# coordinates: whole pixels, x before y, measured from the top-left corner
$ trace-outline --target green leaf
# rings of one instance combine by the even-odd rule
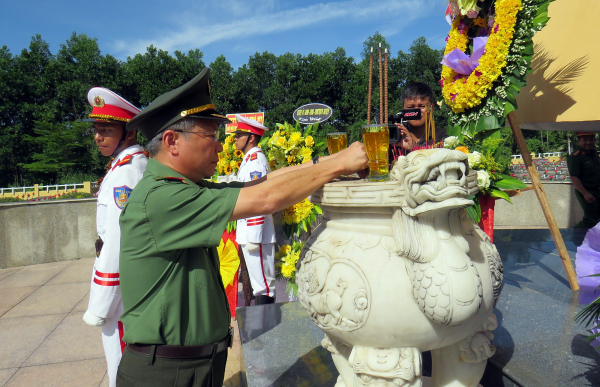
[[[511,76],[509,76],[509,78],[510,82],[520,88],[522,88],[525,84],[525,82],[520,80],[515,77]]]
[[[512,204],[510,198],[506,192],[494,188],[490,188],[487,192],[489,195],[493,197],[505,199],[507,201]]]
[[[452,126],[448,126],[447,129],[447,134],[450,136],[454,136],[459,137],[460,140],[462,137],[461,125],[454,125]]]
[[[319,208],[321,207],[315,204],[314,207],[314,211],[315,209],[316,213],[320,215],[324,213],[323,212],[321,208]]]
[[[466,210],[469,217],[470,218],[476,223],[479,223],[481,214],[480,213],[475,205],[474,205],[467,207]],[[480,212],[480,207],[479,210]]]
[[[511,112],[516,110],[515,106],[511,103],[507,101],[504,105],[504,117],[508,117],[506,116]]]
[[[502,179],[495,182],[494,184],[497,188],[506,190],[509,189],[522,189],[527,187],[527,185],[520,180],[512,177],[500,174],[499,174],[502,178]]]

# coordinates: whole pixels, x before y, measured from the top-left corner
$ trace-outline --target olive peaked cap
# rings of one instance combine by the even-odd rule
[[[196,76],[192,80],[177,88],[159,96],[139,114],[132,119],[126,126],[128,131],[139,130],[149,141],[159,133],[171,125],[184,118],[188,117],[215,120],[219,123],[228,123],[232,122],[224,116],[216,112],[215,105],[211,103],[210,94],[210,85],[209,81],[210,69],[206,67]]]

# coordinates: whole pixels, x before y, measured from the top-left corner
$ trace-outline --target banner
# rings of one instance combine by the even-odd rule
[[[246,118],[252,119],[264,125],[264,112],[259,112],[255,113],[236,113]],[[225,130],[227,135],[228,134],[229,134],[237,129],[237,119],[235,118],[235,114],[227,114],[226,117],[233,122],[230,124],[226,124]]]

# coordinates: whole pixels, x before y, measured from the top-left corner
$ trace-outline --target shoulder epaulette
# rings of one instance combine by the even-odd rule
[[[112,168],[113,170],[119,166],[121,166],[129,163],[134,155],[143,154],[146,152],[138,152],[131,154],[127,155],[122,159],[117,162]]]
[[[575,152],[574,151],[573,155],[576,156],[580,154],[580,151],[579,150]]]
[[[178,182],[186,184],[189,184],[186,179],[177,177],[163,176],[161,177],[156,177],[155,180],[157,181],[161,180],[172,181]]]

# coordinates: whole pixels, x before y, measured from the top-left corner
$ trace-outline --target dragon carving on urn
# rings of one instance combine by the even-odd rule
[[[297,277],[299,300],[315,324],[326,333],[322,345],[330,351],[340,375],[335,387],[368,386],[422,386],[421,352],[432,351],[434,386],[477,386],[486,366],[487,359],[495,353],[492,331],[497,327],[496,317],[492,312],[501,290],[503,269],[499,254],[485,233],[469,219],[464,208],[473,203],[467,197],[477,191],[474,174],[469,172],[466,154],[441,148],[411,152],[408,156],[400,158],[391,170],[391,180],[386,182],[342,181],[327,184],[312,196],[313,202],[320,204],[324,212],[324,220],[307,242],[298,266]]]

